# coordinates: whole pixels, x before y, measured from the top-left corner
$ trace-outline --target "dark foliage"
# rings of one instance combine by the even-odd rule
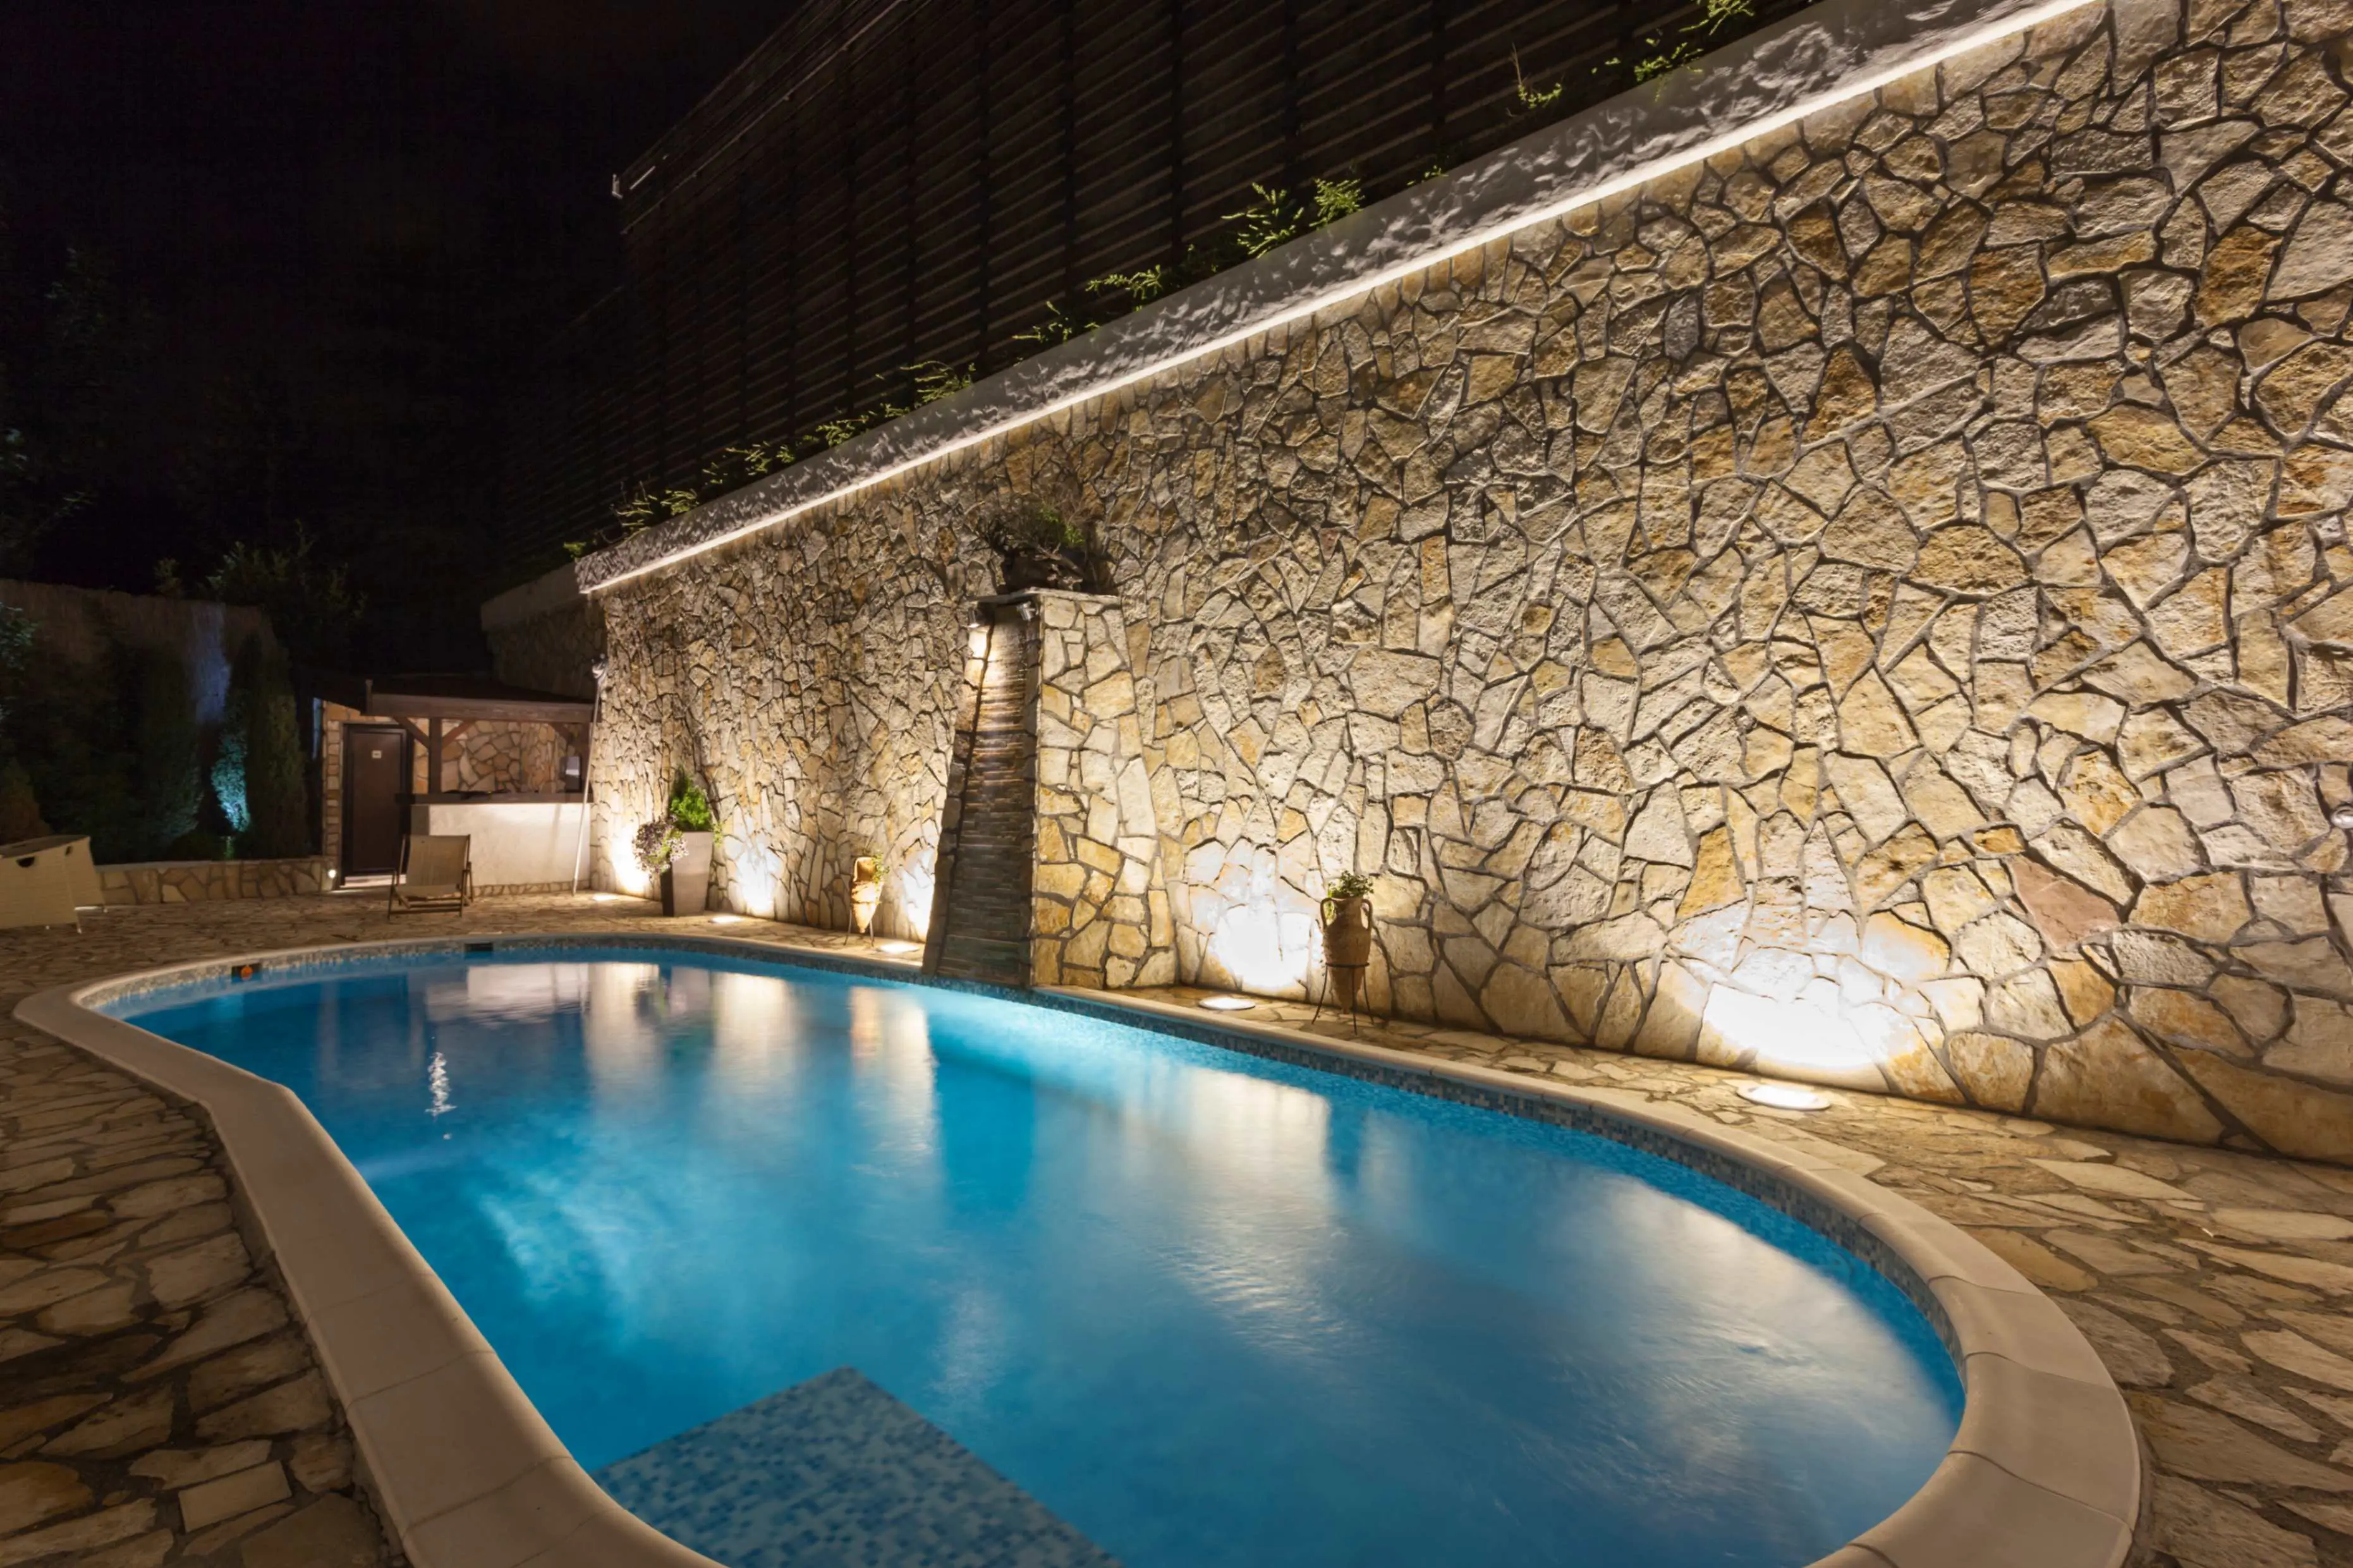
[[[298,856],[311,852],[303,757],[290,677],[285,654],[255,639],[240,652],[234,679],[244,689],[247,792],[249,823],[238,848],[245,858],[260,858]]]

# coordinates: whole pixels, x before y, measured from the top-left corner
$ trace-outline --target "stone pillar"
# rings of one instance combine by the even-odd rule
[[[1159,832],[1150,785],[1124,613],[1118,597],[1041,591],[1028,595],[1038,606],[1035,766],[1037,814],[1031,898],[1030,951],[1032,984],[1113,988],[1174,984],[1176,978],[1174,920],[1159,857]]]
[[[924,963],[928,972],[1006,984],[1063,984],[1104,988],[1173,984],[1176,977],[1174,919],[1159,859],[1159,841],[1124,612],[1116,598],[1039,589],[981,602],[942,820],[938,889]]]

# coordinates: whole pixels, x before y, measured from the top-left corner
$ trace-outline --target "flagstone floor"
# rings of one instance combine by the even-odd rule
[[[2052,1293],[2096,1346],[2132,1403],[2155,1462],[2149,1562],[2186,1568],[2353,1567],[2353,1172],[1849,1093],[1817,1115],[1763,1110],[1736,1097],[1739,1074],[1410,1025],[1366,1026],[1366,1041],[1527,1073],[1630,1089],[1814,1151],[1901,1191],[1973,1233]],[[388,1561],[378,1527],[353,1483],[343,1422],[269,1272],[248,1258],[234,1223],[223,1158],[203,1123],[124,1077],[12,1022],[0,1021],[0,1566],[364,1568]],[[443,916],[388,920],[374,898],[348,895],[111,910],[84,931],[0,931],[0,1013],[44,986],[174,961],[299,945],[434,934],[460,924]],[[466,931],[681,930],[864,952],[860,939],[766,922],[662,919],[644,903],[577,897],[486,899],[461,919]],[[1305,1025],[1307,1007],[1263,1002],[1250,1016]],[[1189,1002],[1204,993],[1175,988],[1148,994]]]

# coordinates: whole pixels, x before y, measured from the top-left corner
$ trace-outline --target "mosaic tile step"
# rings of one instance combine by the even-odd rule
[[[1117,1562],[930,1422],[851,1367],[840,1368],[754,1403],[595,1472],[595,1479],[619,1503],[670,1537],[733,1568],[1118,1568]]]

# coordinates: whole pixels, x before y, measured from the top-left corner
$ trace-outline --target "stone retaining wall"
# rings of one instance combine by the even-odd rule
[[[167,904],[314,894],[332,890],[331,863],[324,856],[279,859],[127,863],[97,867],[107,905]]]
[[[1120,988],[1169,984],[1176,979],[1174,916],[1163,876],[1164,853],[1133,668],[1134,653],[1148,648],[1148,637],[1132,637],[1117,598],[1041,592],[1031,598],[1037,610],[1036,845],[1031,883],[1031,957],[1033,984]]]
[[[2353,1159],[2353,881],[2330,811],[2353,800],[2353,561],[2341,514],[2353,491],[2353,115],[2345,105],[2348,0],[2135,0],[2081,8],[1660,178],[660,569],[610,580],[591,600],[491,628],[509,679],[600,647],[612,663],[596,767],[600,875],[628,886],[627,830],[655,809],[673,763],[702,769],[723,817],[718,895],[739,909],[844,925],[850,855],[886,850],[886,930],[921,931],[970,605],[993,586],[961,520],[1001,491],[1038,494],[1099,523],[1115,559],[1181,977],[1295,995],[1313,977],[1287,938],[1341,870],[1377,876],[1374,1003],[1400,1014],[2196,1141]]]

